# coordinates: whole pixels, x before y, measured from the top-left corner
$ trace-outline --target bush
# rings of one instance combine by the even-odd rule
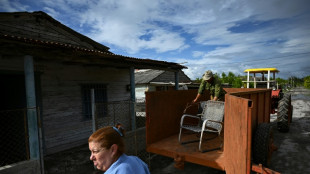
[[[308,76],[304,78],[304,87],[310,89],[310,76]]]

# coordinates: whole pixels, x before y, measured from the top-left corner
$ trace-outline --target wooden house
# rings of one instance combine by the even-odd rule
[[[175,75],[178,81],[178,72],[186,67],[179,64],[170,62],[136,58],[113,54],[107,47],[67,27],[44,12],[14,12],[12,13],[0,13],[0,76],[1,84],[0,125],[1,129],[0,140],[3,145],[0,150],[1,162],[1,167],[11,163],[32,159],[38,164],[40,157],[58,152],[87,143],[87,139],[92,132],[91,102],[90,91],[94,89],[96,102],[107,103],[125,101],[134,101],[135,96],[134,69],[155,69],[168,71]],[[8,156],[13,154],[15,149],[17,157],[9,160]],[[134,127],[130,121],[125,125],[129,130]],[[127,112],[126,118],[133,117],[131,113]],[[109,112],[105,109],[104,114]]]

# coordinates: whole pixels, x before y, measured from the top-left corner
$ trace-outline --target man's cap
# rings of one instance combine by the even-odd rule
[[[206,81],[213,77],[213,75],[212,71],[209,70],[205,72],[202,78],[204,78],[202,79]]]

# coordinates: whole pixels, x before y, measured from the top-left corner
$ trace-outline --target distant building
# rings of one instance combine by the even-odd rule
[[[148,91],[158,91],[175,90],[175,76],[174,72],[162,70],[146,69],[148,70],[136,70],[135,73],[135,78],[136,90],[135,88],[136,98],[137,102],[144,102],[145,96],[145,92]],[[190,79],[183,71],[179,71],[179,90],[186,90],[188,89],[188,85],[192,85],[192,81]]]

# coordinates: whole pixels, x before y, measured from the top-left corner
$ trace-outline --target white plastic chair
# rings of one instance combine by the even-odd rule
[[[214,101],[208,100],[210,101],[206,101],[206,103],[203,107],[202,113],[201,114],[193,115],[185,114],[182,116],[180,124],[179,141],[181,144],[185,144],[195,142],[197,142],[197,140],[192,141],[184,142],[181,141],[182,131],[182,129],[184,129],[198,133],[201,133],[199,143],[199,151],[203,152],[220,149],[222,145],[219,147],[214,149],[208,150],[203,151],[201,147],[204,132],[209,132],[218,133],[218,136],[220,136],[222,129],[223,125],[224,111],[224,102],[220,101]],[[198,121],[200,122],[196,125],[191,125],[184,123],[184,119],[187,117],[188,117],[200,120]]]

